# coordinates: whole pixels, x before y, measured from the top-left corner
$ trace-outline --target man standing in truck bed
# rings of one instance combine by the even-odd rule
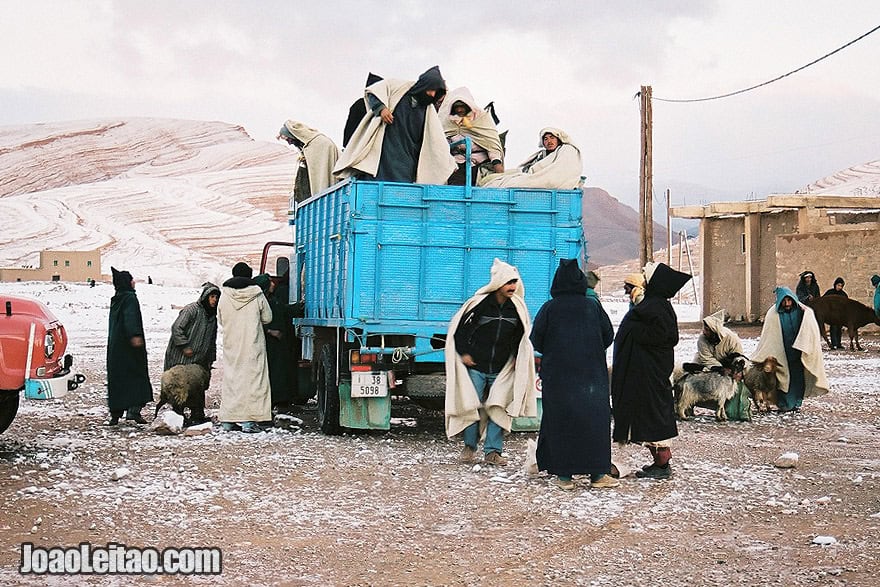
[[[495,258],[489,283],[481,288],[463,305],[452,319],[447,335],[445,351],[446,375],[446,428],[449,438],[463,432],[465,446],[461,454],[461,462],[475,462],[478,440],[484,435],[484,457],[487,464],[503,466],[508,462],[502,454],[504,432],[510,430],[513,418],[523,416],[537,417],[535,386],[534,352],[528,336],[523,335],[531,330],[529,314],[524,299],[524,289],[517,268]]]
[[[440,104],[446,92],[446,86],[438,67],[434,66],[422,74],[417,81],[383,80],[367,87],[365,97],[366,113],[334,168],[334,173],[343,178],[351,176],[382,181],[431,184],[444,184],[457,166],[450,152],[435,106]]]

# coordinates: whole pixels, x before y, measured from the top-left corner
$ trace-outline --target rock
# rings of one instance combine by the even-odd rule
[[[837,538],[830,536],[823,536],[819,535],[813,538],[812,543],[822,546],[830,546],[838,543]]]
[[[797,466],[799,459],[799,454],[792,452],[788,452],[782,454],[775,460],[774,465],[779,468],[793,468]]]
[[[118,467],[111,475],[111,479],[115,481],[119,480],[129,475],[130,471],[127,467]]]
[[[149,429],[160,435],[173,435],[180,434],[183,429],[183,425],[184,417],[171,410],[167,410],[158,415],[150,424]]]
[[[187,427],[184,431],[184,436],[196,436],[210,434],[212,431],[212,424],[210,421],[198,425]]]

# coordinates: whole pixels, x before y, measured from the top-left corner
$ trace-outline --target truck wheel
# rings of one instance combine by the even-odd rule
[[[320,351],[316,386],[317,390],[318,420],[321,431],[328,435],[338,435],[342,432],[339,423],[339,411],[340,405],[338,388],[336,382],[336,355],[331,344],[324,344]]]
[[[13,420],[17,412],[19,405],[19,401],[20,395],[18,391],[0,391],[0,433],[6,430]]]

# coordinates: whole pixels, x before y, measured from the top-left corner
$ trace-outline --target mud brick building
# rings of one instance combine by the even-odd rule
[[[51,281],[84,282],[89,279],[102,280],[100,250],[96,249],[88,251],[76,251],[44,250],[39,253],[39,266],[34,268],[28,267],[0,268],[0,282],[31,281]]]
[[[831,287],[835,278],[841,276],[846,280],[846,290],[851,297],[870,305],[873,289],[870,284],[870,276],[880,272],[880,197],[784,194],[768,196],[764,201],[718,202],[700,206],[682,206],[671,209],[672,217],[700,219],[702,307],[704,316],[723,308],[732,320],[750,322],[761,320],[775,298],[773,291],[778,284],[795,289],[800,272],[808,269],[814,272],[822,292]]]

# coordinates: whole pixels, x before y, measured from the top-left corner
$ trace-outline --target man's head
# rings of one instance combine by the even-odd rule
[[[703,320],[703,325],[702,334],[707,340],[710,344],[717,345],[720,340],[720,336]]]
[[[836,291],[842,291],[845,285],[845,280],[841,277],[839,277],[834,280],[833,286]]]
[[[814,278],[814,274],[811,272],[803,272],[802,277],[803,281],[807,284],[811,284],[813,282]]]
[[[247,263],[243,262],[239,262],[234,265],[232,269],[232,273],[233,277],[238,277],[253,278],[253,270]]]
[[[210,308],[216,308],[219,300],[220,294],[218,293],[211,293],[207,298],[207,302]]]
[[[542,143],[544,147],[547,152],[551,152],[555,151],[558,147],[560,143],[559,138],[555,135],[549,132],[545,132],[542,137]]]
[[[501,303],[507,300],[512,299],[515,294],[517,289],[518,279],[511,279],[494,292],[497,301]]]
[[[793,308],[795,304],[794,300],[789,296],[784,296],[779,305],[780,310],[784,312],[790,312]]]
[[[457,100],[452,104],[451,111],[452,114],[457,116],[464,117],[468,115],[471,111],[471,108],[467,104],[460,100]]]

